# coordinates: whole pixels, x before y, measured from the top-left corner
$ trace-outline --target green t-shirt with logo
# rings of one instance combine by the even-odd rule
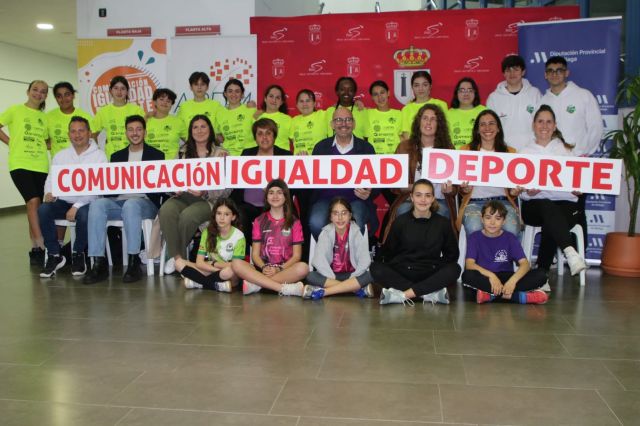
[[[448,110],[446,115],[448,123],[451,140],[456,149],[457,149],[471,142],[473,126],[477,117],[480,112],[487,108],[481,104],[471,109],[465,110],[457,108]]]
[[[162,151],[165,155],[165,159],[177,159],[180,146],[180,139],[186,141],[188,135],[187,130],[182,120],[172,114],[160,119],[153,117],[149,118],[146,125],[147,133],[145,140],[146,143]]]
[[[44,112],[30,108],[22,104],[18,104],[10,107],[0,115],[0,125],[8,127],[10,140],[9,141],[9,148],[8,163],[9,171],[20,169],[44,173],[48,173],[49,167],[49,160],[46,141],[48,137],[47,119]]]
[[[216,115],[214,126],[215,132],[223,136],[224,140],[222,145],[230,154],[228,155],[239,156],[244,149],[256,146],[252,131],[252,126],[254,119],[255,108],[249,108],[243,104],[233,109],[222,108]]]
[[[219,234],[216,240],[216,248],[215,252],[209,252],[207,247],[208,243],[208,230],[206,229],[202,232],[197,255],[208,256],[212,263],[219,262],[231,262],[232,259],[244,259],[246,242],[244,235],[240,230],[232,226],[230,234],[226,239],[222,238]]]
[[[291,133],[293,137],[294,149],[294,154],[304,150],[310,155],[317,142],[327,138],[329,135],[327,131],[326,124],[325,111],[320,110],[313,112],[307,116],[299,115],[293,118],[291,129]]]
[[[46,113],[47,118],[49,138],[51,143],[50,150],[52,159],[56,153],[70,146],[69,131],[69,125],[70,121],[73,116],[79,116],[85,118],[91,123],[92,117],[85,111],[79,108],[75,108],[73,112],[69,114],[63,113],[60,109],[60,107]]]
[[[216,100],[206,99],[200,102],[197,102],[193,99],[182,102],[179,106],[177,113],[177,115],[184,123],[187,130],[193,117],[197,115],[206,115],[213,126],[214,121],[218,112],[224,108]]]
[[[289,139],[290,140],[292,136],[291,131],[292,118],[288,115],[278,111],[274,113],[266,113],[261,114],[259,118],[267,118],[271,119],[276,122],[278,129],[278,134],[275,143],[275,145],[290,152],[291,148]]]
[[[446,113],[448,109],[448,104],[444,101],[436,98],[432,98],[427,101],[422,103],[417,103],[413,101],[405,105],[402,109],[402,131],[410,134],[413,121],[416,115],[422,106],[429,104],[437,105]]]
[[[128,141],[126,137],[126,129],[125,122],[127,117],[134,115],[146,116],[143,110],[139,105],[132,103],[128,103],[122,106],[116,106],[112,104],[105,105],[98,110],[91,124],[91,128],[93,132],[106,131],[106,135],[105,154],[109,160],[113,153],[123,149],[128,146]]]
[[[368,109],[368,125],[366,131],[367,141],[373,145],[377,154],[391,154],[395,153],[396,148],[400,141],[400,135],[402,132],[402,115],[400,110],[392,109],[383,112],[376,109]]]
[[[366,130],[368,121],[367,114],[367,109],[359,110],[355,105],[353,108],[340,106],[340,108],[346,108],[351,110],[353,117],[355,121],[355,126],[353,132],[354,136],[363,139],[366,137]],[[325,110],[327,125],[327,129],[329,136],[334,135],[334,131],[331,124],[336,107],[332,106]]]

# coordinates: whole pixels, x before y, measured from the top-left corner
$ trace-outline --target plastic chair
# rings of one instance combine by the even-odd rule
[[[126,234],[122,229],[123,227],[123,220],[113,220],[111,221],[107,221],[107,227],[112,226],[121,228],[122,240],[122,249],[123,265],[125,268],[128,264],[128,258]],[[151,232],[153,221],[152,219],[142,219],[142,230],[145,247],[149,247]],[[151,258],[147,263],[147,276],[154,276],[154,263]],[[106,240],[106,252],[109,265],[113,265],[111,254],[108,237]]]

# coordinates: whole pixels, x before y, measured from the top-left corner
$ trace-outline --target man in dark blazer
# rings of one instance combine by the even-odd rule
[[[147,194],[124,194],[101,198],[92,202],[89,208],[88,223],[88,255],[93,258],[93,264],[91,269],[84,279],[84,284],[92,284],[106,279],[109,275],[108,265],[105,256],[105,247],[107,235],[107,220],[123,220],[123,232],[126,237],[128,257],[128,267],[123,277],[123,282],[134,282],[140,280],[142,274],[140,268],[141,261],[139,255],[141,242],[142,220],[155,218],[160,204],[162,193],[149,193]],[[145,143],[146,125],[144,118],[138,115],[133,115],[126,118],[126,136],[129,142],[129,146],[111,155],[111,162],[157,161],[165,159],[163,152]]]
[[[375,233],[378,221],[371,216],[375,211],[373,201],[380,191],[369,188],[328,188],[315,190],[311,199],[309,217],[309,225],[312,235],[317,239],[324,225],[328,224],[328,212],[331,199],[337,196],[344,197],[350,202],[353,212],[353,218],[362,231],[371,218],[374,225],[369,230],[369,235]],[[334,111],[331,125],[335,133],[334,137],[327,138],[317,143],[311,155],[375,155],[375,149],[371,144],[353,135],[353,130],[356,124],[351,111],[346,108],[339,108]]]

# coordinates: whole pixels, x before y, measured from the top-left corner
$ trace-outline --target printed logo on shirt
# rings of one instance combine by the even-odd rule
[[[230,242],[229,241],[226,245],[225,249],[228,251],[233,251],[233,244]]]
[[[314,123],[312,121],[308,121],[306,126],[308,130],[309,129],[313,129],[314,127]]]
[[[244,114],[238,114],[237,117],[237,121],[242,122],[244,121],[246,117],[245,116]]]
[[[508,262],[508,258],[507,251],[503,249],[497,251],[494,258],[494,262],[499,263],[501,263]]]
[[[529,114],[532,114],[533,113],[535,108],[534,107],[533,105],[527,105],[526,109]]]
[[[281,232],[282,236],[285,237],[289,237],[287,236],[291,235],[291,229],[283,229]]]
[[[576,111],[576,107],[573,105],[568,105],[566,111],[571,114],[572,114]]]

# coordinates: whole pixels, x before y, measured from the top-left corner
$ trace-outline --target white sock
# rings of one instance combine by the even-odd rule
[[[571,246],[569,246],[563,250],[564,253],[566,257],[573,256],[579,256],[579,255],[576,250]]]

